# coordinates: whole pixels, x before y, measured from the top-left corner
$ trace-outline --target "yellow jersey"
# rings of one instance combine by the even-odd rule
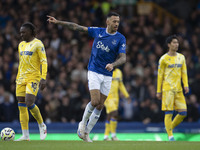
[[[160,58],[159,63],[158,69],[157,88],[157,93],[161,93],[161,91],[167,91],[172,90],[178,92],[178,91],[182,91],[181,80],[181,78],[184,86],[184,87],[188,87],[188,83],[187,70],[186,63],[184,55],[183,55],[179,53],[175,53],[178,55],[174,56],[170,56],[167,54],[165,54]]]
[[[127,97],[128,99],[129,95],[123,83],[122,76],[122,71],[121,73],[120,69],[115,69],[113,72],[112,78],[112,82],[110,91],[108,96],[107,99],[115,99],[119,100],[119,90],[122,92],[126,99]]]
[[[40,81],[41,79],[42,78],[46,80],[47,70],[47,61],[46,54],[44,46],[42,42],[36,38],[29,42],[21,41],[18,47],[19,59],[19,63],[18,72],[16,80],[16,83],[19,84],[32,80],[36,80]],[[42,66],[42,70],[41,68]]]

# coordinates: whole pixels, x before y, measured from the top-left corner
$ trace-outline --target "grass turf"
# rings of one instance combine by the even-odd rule
[[[200,142],[192,142],[180,141],[170,142],[166,141],[162,142],[150,141],[101,141],[96,141],[92,143],[88,143],[81,141],[28,141],[17,142],[13,141],[1,141],[0,144],[0,150],[199,150],[200,148]]]
[[[118,133],[117,136],[120,140],[121,141],[168,141],[168,137],[166,133]],[[77,135],[78,134],[72,133],[48,133],[47,138],[44,140],[54,140],[61,141],[59,140],[75,141],[80,140]],[[174,133],[175,140],[178,141],[199,141],[200,143],[200,134],[192,134],[178,133]],[[91,133],[90,136],[90,138],[96,141],[102,141],[104,138],[104,134],[102,133]],[[31,141],[34,140],[40,140],[40,135],[31,133],[30,136]],[[20,138],[21,134],[16,134],[15,136],[15,140],[19,138]]]

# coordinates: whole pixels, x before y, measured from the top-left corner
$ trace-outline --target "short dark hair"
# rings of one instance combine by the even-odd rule
[[[175,35],[168,36],[166,39],[166,44],[167,44],[171,43],[173,39],[177,39],[178,41],[178,36],[174,34]]]
[[[172,42],[173,39],[177,39],[178,41],[178,36],[174,34],[175,35],[171,35],[167,37],[165,43],[164,48],[166,48],[168,50],[169,49],[168,44]]]
[[[36,28],[31,22],[27,22],[25,23],[21,26],[29,29],[30,29],[33,36],[37,35],[36,34]]]
[[[109,14],[108,12],[107,18],[111,17],[112,16],[120,16],[118,13],[114,12],[110,12]]]

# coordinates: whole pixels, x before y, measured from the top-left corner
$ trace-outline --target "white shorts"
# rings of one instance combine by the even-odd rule
[[[110,76],[108,76],[100,74],[97,73],[92,71],[88,71],[88,82],[89,90],[97,89],[101,91],[99,92],[107,96],[108,96],[111,86],[112,81],[112,77]]]

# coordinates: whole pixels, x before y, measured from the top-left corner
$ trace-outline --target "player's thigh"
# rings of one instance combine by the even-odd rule
[[[95,72],[89,71],[88,72],[88,84],[89,90],[100,90],[100,87],[103,80],[102,77],[103,76]]]
[[[166,91],[162,92],[162,110],[165,111],[170,111],[174,110],[174,104],[175,96],[175,92],[173,91]]]
[[[23,84],[16,84],[16,97],[25,97],[26,93],[26,84],[25,83]]]
[[[111,88],[112,78],[111,76],[104,76],[104,78],[100,88],[100,91],[103,95],[108,96],[109,92]]]
[[[176,92],[175,97],[175,110],[186,110],[187,108],[187,107],[186,103],[185,98],[182,91],[180,92]]]
[[[118,109],[118,107],[115,99],[107,99],[104,104],[106,109],[106,112],[107,114],[113,112],[113,111],[117,111]]]

